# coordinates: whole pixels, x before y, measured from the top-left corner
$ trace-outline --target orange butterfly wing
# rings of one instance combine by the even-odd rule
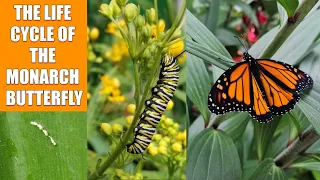
[[[299,93],[306,88],[312,87],[313,82],[310,76],[298,69],[288,64],[271,60],[257,60],[259,65],[260,73],[260,79],[262,83],[268,105],[271,111],[275,115],[280,115],[284,114],[293,109],[295,104],[299,101],[300,98],[298,94]]]
[[[247,62],[242,62],[233,66],[222,74],[216,82],[212,88],[209,94],[208,101],[208,106],[210,111],[216,114],[223,114],[227,112],[234,111],[250,111],[252,107],[252,101],[251,94],[252,90],[250,89],[251,85],[250,72],[249,66]]]

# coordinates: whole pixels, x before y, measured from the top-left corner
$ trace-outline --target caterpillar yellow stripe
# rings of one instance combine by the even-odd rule
[[[177,60],[173,57],[169,55],[165,55],[161,61],[161,68],[158,81],[156,86],[152,88],[152,95],[145,103],[146,107],[140,117],[140,121],[134,130],[134,141],[130,144],[126,145],[128,152],[134,154],[142,154],[150,144],[153,136],[156,132],[156,127],[160,121],[161,117],[166,109],[168,103],[172,98],[175,91],[177,87],[179,76],[179,68]]]

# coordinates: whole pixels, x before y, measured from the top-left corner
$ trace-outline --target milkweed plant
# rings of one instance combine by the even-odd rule
[[[213,179],[217,180],[236,179],[250,180],[263,179],[273,180],[296,179],[319,179],[320,164],[319,157],[320,122],[319,99],[320,95],[319,82],[319,55],[320,49],[319,42],[320,26],[313,24],[320,18],[319,1],[315,0],[278,0],[274,1],[216,1],[219,7],[205,2],[194,1],[194,6],[186,12],[187,26],[186,32],[188,36],[186,41],[187,59],[187,94],[189,102],[190,125],[188,132],[187,165],[186,169],[187,179]],[[302,70],[312,77],[314,82],[313,87],[301,93],[301,98],[291,111],[281,116],[275,116],[271,122],[261,124],[249,116],[247,112],[232,112],[222,115],[210,114],[208,108],[208,97],[211,87],[224,72],[236,63],[243,60],[242,56],[247,48],[250,55],[257,59],[271,59],[289,64]],[[234,36],[239,37],[243,42],[245,49]]]
[[[100,132],[111,141],[106,159],[99,159],[94,169],[88,175],[88,179],[97,179],[105,177],[109,179],[141,179],[150,177],[150,175],[142,173],[142,168],[149,158],[154,162],[153,166],[161,168],[166,167],[164,171],[168,172],[163,177],[170,179],[185,179],[184,170],[186,163],[186,131],[170,117],[174,102],[171,100],[167,107],[168,115],[163,115],[157,128],[157,132],[153,137],[152,142],[144,153],[143,157],[141,154],[133,155],[126,152],[126,145],[133,141],[134,129],[144,108],[145,101],[150,97],[151,89],[156,83],[160,69],[161,58],[166,54],[176,57],[182,53],[184,48],[184,37],[182,27],[186,6],[186,1],[183,1],[182,5],[176,17],[169,28],[164,20],[159,18],[158,0],[154,0],[154,8],[147,9],[143,16],[140,7],[125,0],[111,0],[109,4],[101,4],[99,12],[104,17],[110,20],[104,32],[113,35],[111,46],[106,48],[95,44],[96,39],[98,39],[100,31],[96,28],[88,28],[88,62],[93,62],[98,64],[106,60],[114,64],[114,68],[103,75],[99,77],[101,82],[96,93],[88,93],[88,100],[93,98],[108,102],[108,108],[104,107],[105,111],[117,111],[122,108],[126,108],[126,117],[122,120],[118,120],[114,123],[105,122],[100,124]],[[124,94],[121,90],[121,86],[132,82],[126,82],[114,76],[115,71],[121,71],[131,60],[133,67],[134,93],[131,97]],[[128,170],[128,166],[131,166],[133,161],[138,163],[133,170]],[[131,99],[129,98],[134,98],[134,103],[130,103],[125,106],[122,103]],[[183,64],[186,58],[184,54],[177,60]],[[88,120],[94,117],[94,112],[88,114]],[[94,109],[94,105],[91,107],[89,102],[89,109]],[[90,67],[95,72],[99,70]]]

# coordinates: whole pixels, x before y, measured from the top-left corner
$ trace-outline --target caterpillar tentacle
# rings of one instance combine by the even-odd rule
[[[161,68],[158,81],[156,86],[152,88],[152,94],[150,98],[145,103],[146,107],[142,114],[141,113],[140,119],[138,124],[134,130],[134,141],[130,144],[126,145],[128,152],[134,154],[142,154],[147,148],[151,142],[153,136],[156,132],[156,127],[160,121],[163,114],[166,109],[168,103],[172,98],[175,91],[177,87],[179,76],[179,68],[177,60],[173,57],[169,55],[165,55],[161,61]]]

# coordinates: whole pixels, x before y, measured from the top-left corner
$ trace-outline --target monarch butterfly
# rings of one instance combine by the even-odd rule
[[[146,107],[140,117],[140,121],[134,130],[134,141],[130,144],[126,145],[128,152],[134,154],[142,154],[151,142],[152,138],[156,131],[156,127],[160,120],[162,115],[164,112],[168,103],[172,98],[178,83],[179,76],[178,75],[179,71],[179,67],[176,58],[169,55],[165,55],[161,61],[161,68],[159,76],[159,81],[158,79],[157,84],[152,90],[152,95],[145,103]]]
[[[217,114],[224,114],[231,111],[248,111],[250,115],[260,123],[264,123],[269,122],[273,119],[272,115],[281,115],[286,113],[293,109],[295,104],[299,101],[300,98],[299,93],[305,89],[313,86],[313,80],[309,75],[302,71],[288,64],[282,62],[266,59],[255,59],[250,55],[248,54],[247,49],[243,56],[244,61],[236,64],[223,73],[214,84],[208,96],[208,107],[211,112]]]

